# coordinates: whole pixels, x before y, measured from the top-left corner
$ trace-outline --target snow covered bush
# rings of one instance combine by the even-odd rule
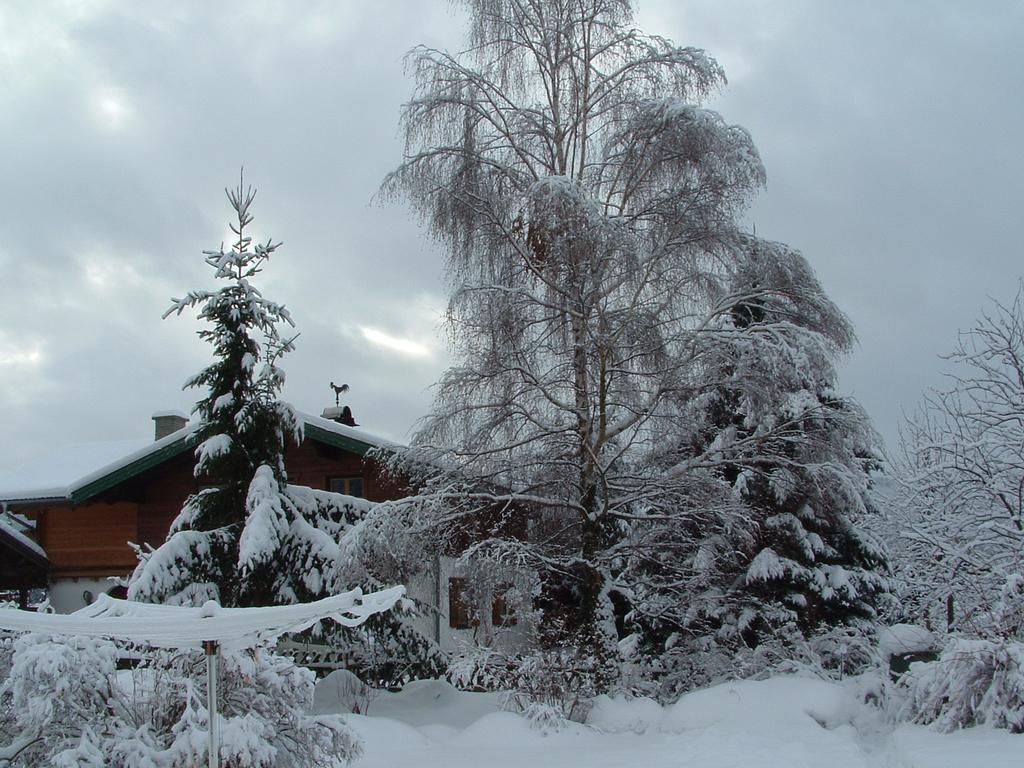
[[[1011,573],[1007,577],[1000,591],[1000,595],[993,612],[992,623],[998,636],[1008,638],[1013,638],[1024,641],[1024,575],[1017,573]]]
[[[118,661],[125,651],[111,641],[73,637],[48,637],[29,634],[16,640],[11,671],[0,692],[7,716],[0,721],[0,755],[8,757],[12,766],[87,766],[91,768],[186,768],[205,763],[208,742],[204,656],[198,652],[150,652],[134,670],[118,670]],[[221,655],[219,674],[219,699],[222,765],[226,768],[328,768],[357,757],[361,749],[357,737],[338,716],[309,716],[313,693],[313,674],[264,649]]]
[[[554,728],[559,718],[579,722],[584,720],[594,698],[601,692],[594,683],[599,677],[593,668],[598,661],[593,655],[571,647],[541,650],[530,653],[506,653],[489,648],[471,647],[455,658],[449,667],[448,680],[464,690],[509,691],[508,708],[525,714],[543,730]]]
[[[313,712],[328,712],[366,714],[380,691],[367,685],[349,669],[336,669],[317,681],[314,692]]]
[[[16,744],[13,751],[7,748],[17,731],[14,718],[14,710],[11,695],[4,683],[8,679],[11,667],[15,637],[14,633],[0,630],[0,760],[11,755],[18,748]],[[13,604],[4,605],[0,604],[0,607],[17,607]]]
[[[638,654],[626,659],[623,691],[635,695],[647,696],[665,704],[672,704],[688,691],[737,679],[765,679],[774,675],[796,674],[830,680],[837,680],[865,674],[880,675],[884,664],[878,652],[875,626],[863,621],[858,624],[821,627],[808,638],[798,626],[790,624],[763,635],[755,646],[716,641],[713,636],[677,636],[669,640],[667,649],[659,655]]]
[[[914,663],[899,682],[905,698],[901,708],[901,716],[915,722],[930,723],[945,731],[978,724],[984,724],[1018,733],[1024,732],[1024,577],[1015,573],[1007,577],[997,597],[989,599],[995,603],[986,611],[978,611],[969,627],[982,637],[949,636],[938,660],[927,663]]]
[[[902,677],[899,684],[905,696],[900,713],[903,718],[920,723],[931,724],[943,732],[981,724],[1018,733],[1024,732],[1024,642],[1007,639],[983,640],[951,637],[937,662],[913,663],[908,673]]]

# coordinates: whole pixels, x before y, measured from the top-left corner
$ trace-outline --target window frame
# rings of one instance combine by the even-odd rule
[[[365,485],[365,481],[362,475],[330,475],[326,477],[325,489],[330,492],[337,493],[358,498],[366,498],[365,493],[366,489]],[[351,486],[356,481],[359,485],[359,493],[351,493]],[[332,486],[340,481],[343,490],[337,490]]]
[[[468,579],[463,576],[450,576],[448,580],[448,612],[449,628],[456,630],[463,630],[472,629],[478,625],[479,621],[473,618],[470,606],[464,597],[468,589]]]

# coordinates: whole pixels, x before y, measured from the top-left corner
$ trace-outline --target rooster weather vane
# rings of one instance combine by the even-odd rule
[[[333,420],[350,427],[357,427],[360,425],[355,421],[350,407],[346,405],[336,415],[332,416]],[[335,394],[335,400],[336,408],[340,407],[340,396],[350,390],[349,384],[336,385],[332,381],[330,385]]]
[[[336,407],[340,405],[340,395],[349,391],[350,388],[348,384],[335,385],[333,381],[329,383],[335,394],[336,403]]]

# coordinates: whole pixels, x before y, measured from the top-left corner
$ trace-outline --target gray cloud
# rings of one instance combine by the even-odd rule
[[[951,348],[957,329],[969,324],[989,296],[1010,297],[1021,274],[1017,227],[1024,156],[1013,135],[1024,118],[1019,40],[1024,24],[1024,5],[1017,3],[852,3],[811,1],[769,4],[699,0],[676,5],[667,1],[654,6],[653,19],[662,13],[666,36],[707,47],[733,75],[730,87],[714,104],[729,119],[750,128],[765,161],[770,184],[750,215],[760,234],[788,242],[804,251],[832,296],[853,320],[861,343],[844,366],[841,386],[861,399],[890,445],[895,445],[901,409],[913,410],[923,387],[941,385],[939,354]]]
[[[334,401],[326,383],[343,378],[354,387],[349,401],[365,428],[400,440],[429,402],[428,388],[446,364],[437,315],[444,303],[440,256],[402,207],[370,204],[380,179],[399,161],[398,108],[411,92],[400,58],[416,42],[457,49],[464,25],[445,3],[393,0],[385,4],[318,2],[7,4],[0,12],[0,24],[16,33],[0,43],[0,448],[0,469],[59,443],[144,436],[153,410],[190,407],[195,394],[180,392],[181,382],[209,359],[190,318],[159,320],[171,296],[210,284],[200,255],[226,237],[228,210],[221,191],[245,164],[247,178],[261,189],[255,206],[257,234],[286,242],[262,281],[266,294],[289,305],[303,335],[287,364],[286,398],[312,412]],[[788,2],[647,0],[637,20],[646,30],[707,49],[724,64],[732,84],[711,105],[750,129],[769,169],[769,187],[750,214],[760,233],[801,247],[859,331],[860,345],[845,366],[841,386],[859,396],[891,442],[901,406],[913,407],[922,386],[939,383],[937,357],[989,295],[1007,297],[1020,273],[1016,233],[1024,159],[1015,138],[1021,123],[1020,4]],[[427,356],[406,356],[369,342],[362,327],[431,346]]]

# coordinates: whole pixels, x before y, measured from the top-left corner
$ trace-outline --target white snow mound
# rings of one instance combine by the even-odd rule
[[[907,624],[897,624],[892,626],[882,628],[878,635],[878,644],[879,652],[884,661],[888,661],[893,655],[897,655],[932,651],[939,647],[934,634],[922,626]]]

